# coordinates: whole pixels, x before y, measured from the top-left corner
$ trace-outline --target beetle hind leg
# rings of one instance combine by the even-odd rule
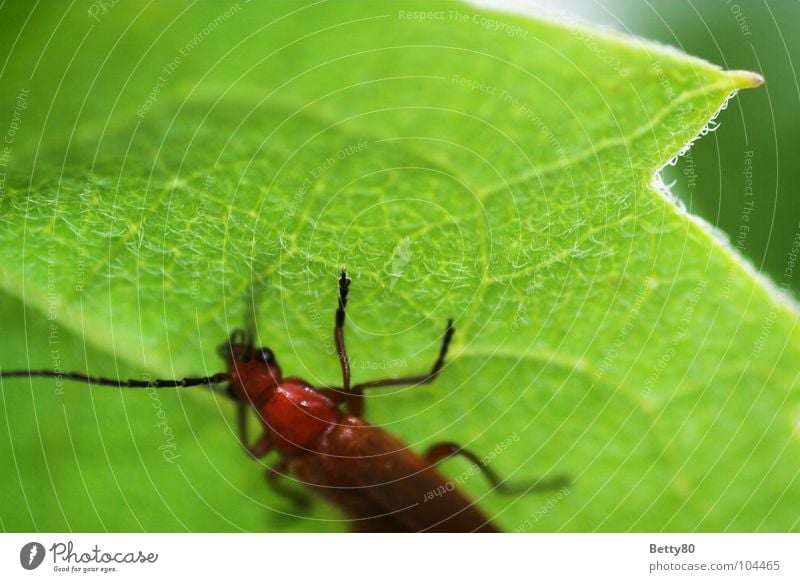
[[[433,466],[456,455],[460,455],[466,458],[474,464],[498,493],[510,495],[517,495],[564,488],[569,485],[569,480],[564,476],[559,475],[547,478],[540,478],[526,483],[510,483],[506,480],[501,478],[481,457],[455,443],[445,442],[431,446],[424,454],[424,459]]]
[[[267,467],[266,475],[267,484],[275,493],[291,502],[298,510],[305,510],[310,506],[311,501],[308,495],[304,492],[292,486],[287,484],[286,480],[289,476],[288,465],[286,461],[281,460],[271,466]]]

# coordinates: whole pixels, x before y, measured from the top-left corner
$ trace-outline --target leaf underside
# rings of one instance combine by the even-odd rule
[[[452,3],[375,2],[161,3],[125,2],[98,12],[88,3],[34,9],[22,3],[3,6],[2,112],[12,137],[3,157],[0,245],[3,320],[2,369],[53,367],[119,377],[180,377],[221,371],[215,348],[255,310],[259,340],[274,349],[285,372],[324,386],[339,383],[331,333],[338,271],[345,265],[352,279],[347,335],[355,379],[423,372],[433,363],[446,319],[455,318],[457,331],[450,359],[437,383],[419,388],[386,388],[369,396],[366,416],[420,450],[438,441],[456,441],[488,459],[497,472],[518,483],[554,473],[570,476],[569,491],[510,497],[497,494],[461,460],[443,467],[504,529],[532,531],[797,531],[800,500],[797,312],[706,228],[656,189],[653,175],[701,130],[735,90],[758,84],[755,79],[644,42]],[[43,381],[4,380],[1,405],[8,436],[0,446],[0,518],[6,531],[339,531],[348,527],[340,515],[320,502],[301,510],[266,488],[262,467],[241,452],[230,403],[203,390],[130,392]]]

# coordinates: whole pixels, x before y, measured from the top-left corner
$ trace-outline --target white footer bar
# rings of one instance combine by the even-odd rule
[[[436,534],[412,535],[390,534],[4,534],[0,536],[0,580],[185,580],[188,575],[231,582],[251,580],[296,580],[325,582],[367,580],[415,582],[422,580],[471,580],[491,582],[508,579],[529,580],[585,580],[644,581],[697,580],[800,581],[800,534]]]

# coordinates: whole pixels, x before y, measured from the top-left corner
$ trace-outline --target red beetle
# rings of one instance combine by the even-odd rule
[[[364,390],[385,386],[425,384],[434,380],[442,368],[454,331],[452,320],[448,321],[438,358],[427,374],[371,381],[351,385],[349,363],[344,338],[345,312],[350,281],[343,270],[339,282],[339,297],[335,320],[334,336],[342,373],[342,387],[318,389],[299,377],[285,377],[271,349],[254,347],[252,334],[237,330],[219,350],[230,371],[206,377],[175,380],[119,380],[51,371],[15,371],[0,373],[0,377],[38,376],[59,377],[96,384],[135,388],[160,388],[218,384],[228,382],[227,394],[237,402],[237,414],[241,440],[251,455],[259,459],[275,449],[281,459],[268,470],[268,480],[277,490],[296,498],[296,494],[281,487],[278,477],[291,474],[314,492],[335,506],[351,519],[355,530],[369,532],[495,532],[500,531],[477,506],[436,470],[436,463],[455,455],[463,455],[477,465],[500,492],[529,492],[563,486],[566,481],[561,477],[538,481],[522,488],[508,486],[476,455],[454,443],[441,443],[431,447],[420,457],[400,440],[381,428],[363,420]],[[252,405],[262,422],[264,431],[254,443],[249,442],[247,416]]]

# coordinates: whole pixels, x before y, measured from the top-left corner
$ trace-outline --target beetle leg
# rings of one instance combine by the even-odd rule
[[[247,448],[249,447],[248,424],[248,409],[246,403],[242,402],[237,402],[237,420],[240,442]]]
[[[341,364],[343,380],[343,391],[350,391],[350,371],[349,362],[345,346],[344,333],[345,311],[350,282],[350,278],[347,278],[345,270],[342,270],[341,276],[339,280],[339,292],[338,305],[335,318],[335,323],[334,334],[338,357]]]
[[[272,443],[269,437],[269,433],[265,431],[254,444],[250,446],[246,445],[248,453],[255,458],[260,458],[265,456],[272,450]]]
[[[439,355],[430,372],[425,374],[394,378],[390,378],[361,383],[357,384],[352,387],[352,391],[362,392],[364,389],[378,387],[398,385],[421,384],[429,383],[436,379],[442,368],[455,330],[452,319],[448,319]]]
[[[288,477],[288,465],[285,460],[281,460],[266,469],[266,477],[268,486],[279,495],[289,500],[300,508],[306,508],[309,504],[309,497],[302,492],[291,487],[287,487],[283,478]]]
[[[349,413],[356,416],[361,416],[363,411],[363,390],[350,388],[350,367],[344,337],[344,327],[347,298],[349,290],[350,279],[346,277],[346,272],[343,268],[339,282],[339,291],[338,306],[336,312],[334,334],[338,357],[342,368],[342,386],[340,390],[344,393],[336,397],[337,402],[346,401]],[[336,393],[336,389],[327,389],[326,392]]]
[[[528,483],[509,483],[503,479],[479,456],[455,443],[445,442],[431,446],[424,454],[424,459],[433,466],[453,456],[460,455],[468,459],[482,472],[484,476],[499,493],[512,495],[529,493],[563,488],[569,485],[569,480],[563,476],[557,476],[549,478],[540,478]]]
[[[339,317],[339,311],[337,311],[337,326],[336,331],[337,349],[346,379],[345,386],[340,388],[330,387],[326,389],[332,392],[342,391],[347,393],[340,400],[344,400],[347,404],[349,413],[356,416],[361,416],[364,408],[363,393],[365,389],[386,386],[427,384],[435,380],[442,368],[455,330],[452,319],[448,320],[439,354],[430,372],[425,374],[377,380],[356,384],[349,388],[349,364],[344,346],[343,330],[338,327]],[[340,280],[340,307],[342,304],[341,284]],[[344,320],[344,310],[341,306],[342,320]],[[344,296],[346,304],[346,289],[345,287]],[[344,353],[344,360],[341,358]]]
[[[251,445],[250,443],[248,425],[248,406],[242,402],[237,403],[237,416],[240,440],[242,444],[251,456],[255,458],[260,458],[269,453],[272,447],[272,443],[269,437],[269,433],[265,430],[256,442]]]

